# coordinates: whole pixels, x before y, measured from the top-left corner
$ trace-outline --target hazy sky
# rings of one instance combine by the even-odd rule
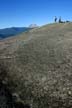
[[[62,19],[65,20],[72,20],[72,0],[0,0],[0,28],[2,28],[14,26],[27,26],[33,23],[35,23],[39,25],[43,25],[47,23],[53,22],[53,20],[54,16],[58,16],[56,17],[62,16]]]

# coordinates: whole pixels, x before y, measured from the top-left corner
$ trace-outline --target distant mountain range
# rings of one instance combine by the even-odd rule
[[[31,28],[35,28],[39,26],[36,24],[30,24],[29,27]]]
[[[33,28],[27,27],[12,27],[10,28],[0,29],[0,39],[7,38],[8,37],[17,35],[23,32],[29,31],[29,30]]]

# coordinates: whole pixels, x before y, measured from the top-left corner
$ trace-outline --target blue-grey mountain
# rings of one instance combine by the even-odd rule
[[[17,35],[23,32],[29,31],[31,28],[25,27],[10,27],[12,28],[8,28],[0,29],[0,37],[1,39],[6,38],[8,37]]]

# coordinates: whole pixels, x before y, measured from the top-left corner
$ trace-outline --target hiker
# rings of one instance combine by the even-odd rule
[[[61,19],[61,15],[59,18],[59,23],[62,23]]]
[[[56,24],[57,21],[57,17],[55,15],[55,19],[54,20]]]

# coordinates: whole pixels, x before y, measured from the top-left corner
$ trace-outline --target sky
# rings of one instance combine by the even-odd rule
[[[31,24],[36,24],[40,26],[43,25],[54,22],[54,16],[57,16],[59,18],[61,15],[63,21],[64,20],[68,20],[72,21],[72,0],[0,0],[0,28],[13,27],[26,27],[30,25]]]

